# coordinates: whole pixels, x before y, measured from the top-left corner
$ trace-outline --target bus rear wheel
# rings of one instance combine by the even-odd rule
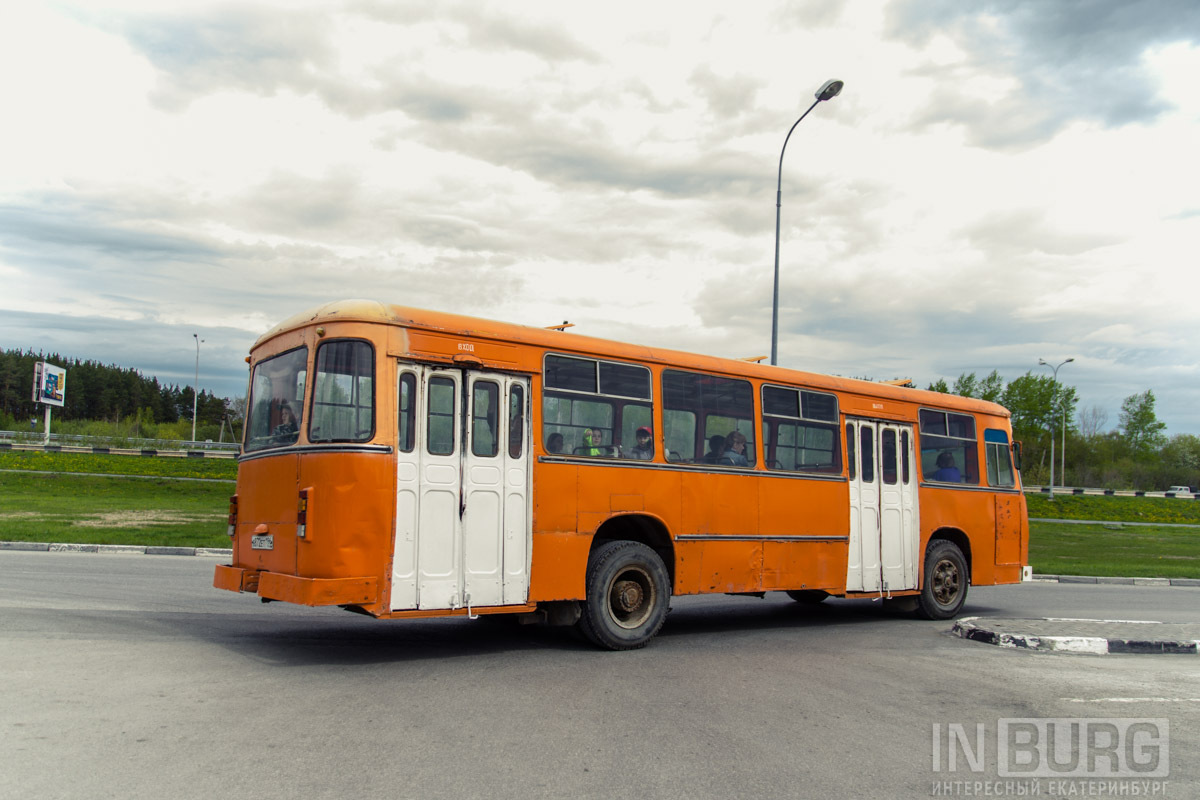
[[[937,620],[951,619],[956,616],[965,602],[969,584],[969,574],[964,556],[958,546],[948,541],[941,540],[931,544],[927,551],[924,570],[924,581],[918,601],[918,613],[926,619]]]
[[[668,610],[670,594],[670,583],[666,569],[660,557],[646,545],[631,541],[612,541],[602,545],[590,554],[587,571],[586,600],[579,624],[581,632],[596,645],[612,650],[627,650],[643,647],[661,628]]]

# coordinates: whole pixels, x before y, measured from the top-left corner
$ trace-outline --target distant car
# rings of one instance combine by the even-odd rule
[[[1173,493],[1177,496],[1188,494],[1192,494],[1191,488],[1187,486],[1170,486],[1167,493]]]

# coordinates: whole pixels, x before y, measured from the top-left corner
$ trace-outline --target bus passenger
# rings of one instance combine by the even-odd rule
[[[582,446],[575,451],[585,456],[597,457],[603,454],[599,446],[602,439],[602,431],[597,428],[585,428],[583,432],[583,437]]]
[[[629,452],[630,457],[642,460],[652,460],[654,455],[654,448],[652,440],[652,429],[643,425],[636,430],[636,444]]]
[[[708,444],[710,451],[703,456],[703,462],[710,464],[717,464],[725,449],[726,442],[726,438],[718,433],[710,437]]]
[[[745,435],[737,431],[732,431],[725,439],[726,450],[717,463],[724,465],[729,465],[743,467],[749,466],[745,451],[747,440]]]
[[[936,481],[962,483],[962,476],[956,465],[954,457],[952,453],[948,451],[942,451],[937,458],[937,465],[938,469],[932,474],[932,479]]]
[[[551,434],[546,441],[546,448],[547,452],[555,454],[561,454],[563,450],[564,441],[562,433],[556,432]]]

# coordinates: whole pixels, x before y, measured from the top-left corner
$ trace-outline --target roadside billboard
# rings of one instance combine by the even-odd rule
[[[36,362],[35,367],[33,390],[33,401],[63,408],[65,401],[65,369],[46,362]]]

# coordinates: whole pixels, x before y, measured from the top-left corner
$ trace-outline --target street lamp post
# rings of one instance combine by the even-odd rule
[[[825,82],[815,94],[816,100],[796,121],[789,131],[781,150],[777,186],[777,202],[774,273],[773,308],[771,344],[771,365],[777,364],[777,352],[779,301],[779,264],[782,162],[787,143],[792,133],[798,125],[818,103],[832,99],[840,93],[845,83],[839,80],[830,80]]]
[[[1050,472],[1050,484],[1049,499],[1053,501],[1054,491],[1055,441],[1053,426],[1052,423],[1050,431],[1051,447]],[[1059,368],[1067,363],[1073,362],[1075,358],[1068,358],[1056,366],[1051,364],[1043,359],[1039,359],[1039,365],[1051,367],[1053,371],[1053,378],[1055,397],[1057,400],[1057,372]],[[1065,480],[1065,415],[1063,415],[1063,476]]]
[[[198,368],[200,347],[198,346],[205,341],[199,339],[197,334],[193,334],[196,345],[195,374],[193,404],[192,442],[196,442],[196,428],[198,400]]]

